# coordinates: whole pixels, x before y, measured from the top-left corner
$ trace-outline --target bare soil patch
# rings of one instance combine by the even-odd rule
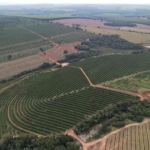
[[[135,24],[137,25],[136,28],[145,29],[146,29],[150,30],[150,26],[141,24]]]
[[[146,91],[148,92],[143,92],[142,95],[143,98],[149,100],[150,100],[150,91]]]
[[[59,60],[64,58],[66,56],[63,54],[64,50],[67,50],[68,52],[68,54],[75,53],[77,53],[79,51],[73,47],[79,44],[81,44],[81,42],[73,42],[75,43],[71,43],[61,44],[54,47],[53,48],[46,51],[45,51],[47,56],[53,59],[54,60]]]

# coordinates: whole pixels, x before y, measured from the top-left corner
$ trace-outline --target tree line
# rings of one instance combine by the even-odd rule
[[[69,63],[74,62],[75,62],[80,60],[86,58],[94,56],[99,56],[100,55],[100,51],[96,50],[91,50],[87,52],[76,53],[70,54],[65,55],[65,59],[61,60],[58,60],[59,63],[67,62],[71,62]]]
[[[128,41],[124,39],[120,38],[120,36],[118,35],[97,35],[97,36],[90,38],[89,41],[85,41],[81,42],[81,45],[78,45],[74,47],[80,51],[89,51],[91,49],[101,47],[107,47],[115,49],[124,50],[139,50],[143,49],[143,46],[139,44],[135,44]]]
[[[39,138],[35,136],[31,135],[25,135],[27,136],[22,136],[13,138],[12,136],[8,136],[3,138],[0,142],[0,150],[79,150],[80,148],[80,146],[76,144],[73,138],[67,135],[63,135],[55,136],[57,135],[50,137],[41,137]]]
[[[102,126],[99,131],[97,135],[95,135],[95,138],[98,138],[105,134],[106,134],[112,130],[112,127],[120,128],[126,125],[126,121],[129,120],[135,121],[138,122],[142,122],[145,116],[146,117],[150,117],[150,102],[148,101],[129,100],[125,100],[127,101],[121,101],[116,104],[112,104],[102,110],[101,110],[94,114],[89,118],[87,118],[74,127],[74,130],[76,134],[79,134],[83,132],[89,131],[94,125],[101,124]]]
[[[113,22],[108,22],[104,23],[104,25],[111,26],[126,26],[133,27],[138,26],[136,24],[124,21],[111,21]]]

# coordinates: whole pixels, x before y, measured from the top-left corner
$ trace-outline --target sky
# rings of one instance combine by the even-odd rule
[[[37,4],[42,3],[59,3],[57,4],[62,3],[75,3],[79,4],[77,3],[82,4],[82,3],[89,4],[150,4],[150,0],[0,0],[0,4],[35,4],[39,3]]]

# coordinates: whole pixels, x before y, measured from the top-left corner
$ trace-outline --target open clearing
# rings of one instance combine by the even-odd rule
[[[63,52],[65,51],[63,50],[67,50],[68,52],[68,54],[75,53],[77,53],[79,51],[73,47],[75,46],[81,43],[82,42],[73,42],[75,43],[70,43],[57,45],[57,46],[51,49],[45,51],[48,56],[55,60],[59,60],[65,58],[65,56]]]
[[[136,43],[142,43],[142,44],[146,43],[150,43],[150,34],[141,33],[131,32],[118,30],[106,29],[100,28],[86,27],[82,27],[83,29],[93,33],[100,34],[98,33],[110,35],[114,34],[118,34],[119,35],[123,38],[131,42]]]

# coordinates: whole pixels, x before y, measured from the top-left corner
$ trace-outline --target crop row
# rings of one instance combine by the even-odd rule
[[[93,83],[97,84],[100,83],[112,80],[125,76],[140,72],[141,71],[150,70],[150,52],[144,52],[146,53],[135,55],[137,54],[121,55],[116,55],[106,56],[94,58],[89,58],[83,61],[72,64],[76,66],[82,67],[89,77]]]
[[[18,95],[11,105],[11,117],[13,121],[16,124],[26,129],[39,133],[46,135],[49,134],[53,132],[62,132],[74,126],[75,125],[80,121],[87,115],[91,115],[93,113],[97,110],[103,109],[103,108],[111,103],[115,103],[119,101],[134,98],[134,97],[120,93],[118,93],[101,89],[88,88],[88,89],[73,94],[69,94],[65,96],[58,98],[54,100],[42,98],[39,98],[38,93],[32,95],[38,95],[33,97],[28,95],[23,96],[22,94]]]
[[[137,126],[133,126],[123,130],[119,132],[118,133],[111,136],[107,139],[105,147],[103,150],[113,150],[111,149],[118,150],[149,150],[150,148],[149,139],[150,141],[150,123],[145,123],[147,124]]]

